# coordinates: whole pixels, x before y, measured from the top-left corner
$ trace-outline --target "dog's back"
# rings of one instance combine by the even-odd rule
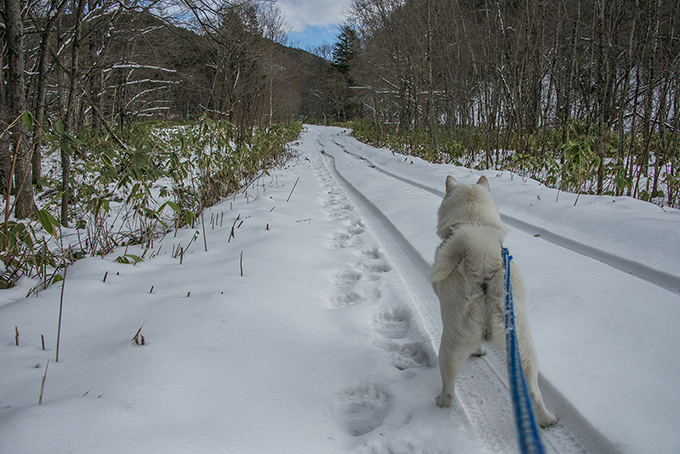
[[[503,266],[501,246],[504,233],[493,227],[471,224],[465,224],[453,230],[449,238],[443,242],[436,254],[430,277],[434,288],[442,303],[442,317],[447,319],[468,335],[471,341],[487,341],[502,328]]]

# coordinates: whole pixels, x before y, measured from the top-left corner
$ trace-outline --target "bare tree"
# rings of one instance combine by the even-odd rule
[[[20,117],[26,109],[25,81],[24,72],[24,32],[22,12],[22,6],[19,0],[5,0],[4,16],[6,28],[6,36],[8,60],[7,85],[7,123],[12,124],[11,133],[12,149],[13,156],[7,160],[12,163],[16,199],[15,204],[15,216],[20,219],[34,217],[36,210],[33,198],[31,167],[31,147],[29,147],[28,132],[27,128]],[[2,150],[7,154],[10,150]]]
[[[52,43],[53,30],[57,22],[61,19],[67,4],[67,0],[51,0],[50,4],[45,17],[38,16],[29,10],[34,27],[38,30],[42,24],[42,30],[40,34],[40,46],[36,64],[37,82],[35,101],[33,108],[35,113],[35,117],[37,129],[34,135],[32,170],[33,183],[37,184],[42,172],[42,163],[41,140],[43,132],[42,129],[44,123],[46,111],[47,84],[49,75],[48,69],[52,60],[50,52]]]
[[[502,150],[514,149],[526,156],[563,160],[564,145],[576,139],[592,156],[586,157],[594,172],[594,193],[631,191],[633,195],[660,196],[659,182],[677,179],[677,153],[669,153],[672,144],[677,144],[675,99],[680,50],[677,29],[678,0],[642,2],[638,0],[605,1],[563,0],[551,2],[544,0],[478,0],[466,3],[455,0],[352,0],[349,18],[361,39],[362,55],[354,62],[352,70],[375,119],[384,119],[400,140],[426,137],[433,151],[439,148],[436,130],[443,126],[457,157],[461,145],[468,151],[470,163],[478,150],[484,148],[486,165],[503,165]],[[640,181],[650,181],[650,190],[640,188]]]

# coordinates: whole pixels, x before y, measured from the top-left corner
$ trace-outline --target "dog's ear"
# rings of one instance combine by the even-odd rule
[[[447,195],[458,183],[457,180],[453,177],[449,175],[446,179],[446,191]]]
[[[490,187],[488,179],[484,176],[481,176],[477,182],[476,184],[483,186],[485,188],[490,192]]]

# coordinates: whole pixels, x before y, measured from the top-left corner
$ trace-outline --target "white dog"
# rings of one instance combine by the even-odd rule
[[[489,182],[483,175],[475,185],[458,184],[452,176],[446,178],[446,193],[439,209],[437,234],[443,241],[437,250],[431,273],[431,281],[435,292],[440,300],[443,328],[439,357],[439,365],[444,387],[436,402],[441,407],[449,407],[453,404],[455,380],[469,354],[483,355],[482,343],[491,342],[501,351],[505,351],[504,306],[504,266],[502,256],[502,245],[507,229],[501,220],[497,207],[490,194]],[[545,406],[538,385],[538,372],[537,357],[530,332],[525,304],[525,286],[519,268],[511,262],[511,280],[516,316],[516,330],[524,372],[539,424],[546,427],[556,423],[557,419]]]

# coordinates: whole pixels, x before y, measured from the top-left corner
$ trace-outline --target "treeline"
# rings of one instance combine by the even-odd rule
[[[520,0],[353,0],[348,23],[336,48],[336,64],[350,65],[351,91],[344,104],[354,109],[354,118],[371,118],[367,133],[374,142],[397,144],[414,153],[429,154],[432,159],[462,159],[486,168],[503,168],[512,165],[529,166],[546,184],[596,193],[624,194],[677,206],[679,181],[678,129],[680,125],[680,0]],[[564,174],[564,166],[571,166],[579,176]],[[346,52],[346,42],[355,42],[352,52]]]
[[[317,94],[328,65],[323,59],[282,45],[286,32],[275,4],[265,0],[240,0],[216,2],[205,0],[132,1],[94,0],[0,0],[0,158],[0,189],[3,194],[13,194],[14,214],[20,219],[35,216],[34,189],[43,185],[43,147],[46,137],[62,141],[60,161],[62,170],[61,195],[61,223],[67,225],[73,191],[69,188],[71,159],[74,154],[82,158],[91,151],[78,146],[80,135],[102,133],[118,141],[121,149],[126,150],[124,131],[135,122],[148,119],[183,120],[207,117],[233,124],[231,140],[239,147],[253,140],[253,126],[322,115],[324,99]]]

